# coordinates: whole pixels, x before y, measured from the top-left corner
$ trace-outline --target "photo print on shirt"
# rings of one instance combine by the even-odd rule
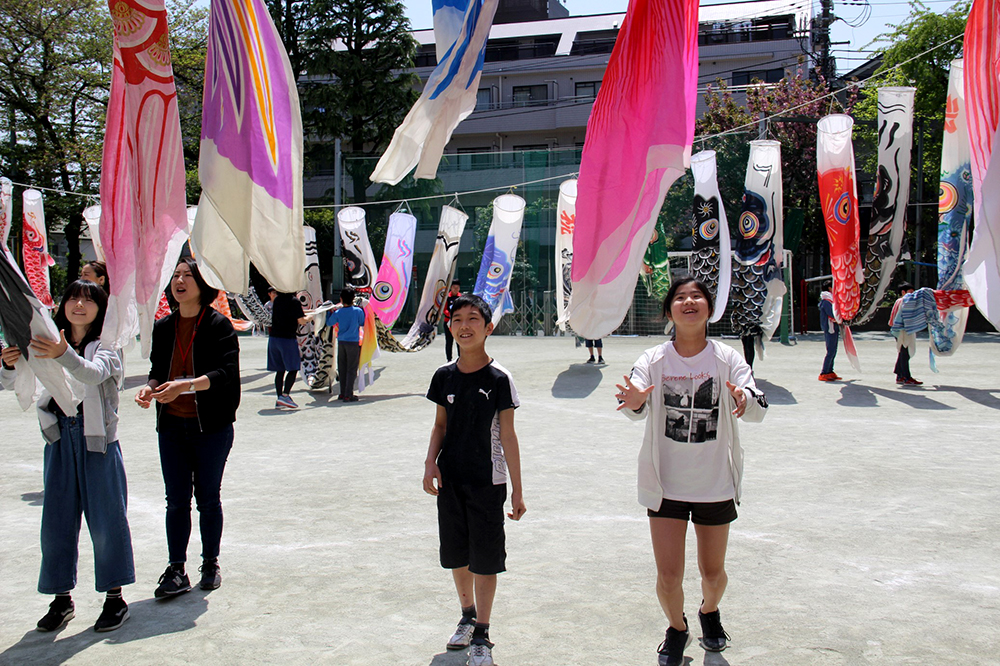
[[[717,440],[719,413],[719,383],[708,373],[698,373],[685,376],[663,376],[662,381],[662,390],[665,409],[665,436],[675,441],[685,443],[699,443]]]

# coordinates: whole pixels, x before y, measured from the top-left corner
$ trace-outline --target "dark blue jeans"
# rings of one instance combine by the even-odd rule
[[[44,594],[56,594],[72,590],[76,586],[79,536],[82,514],[86,517],[94,549],[96,591],[102,592],[135,582],[133,554],[130,532],[126,514],[127,500],[127,486],[122,456],[118,441],[109,443],[105,453],[87,451],[82,416],[60,417],[60,441],[45,446],[43,467],[44,493],[41,526],[41,539],[42,562],[37,591]]]
[[[219,431],[204,433],[199,430],[197,418],[183,419],[164,413],[160,418],[158,432],[160,459],[166,494],[166,529],[169,563],[186,563],[186,553],[191,531],[191,500],[193,491],[199,513],[203,560],[218,558],[223,526],[223,514],[221,500],[221,483],[226,462],[233,443],[234,433],[232,424]]]
[[[824,332],[826,347],[826,354],[823,365],[822,374],[829,374],[833,373],[834,361],[837,351],[839,339],[839,328],[836,328],[834,333]]]

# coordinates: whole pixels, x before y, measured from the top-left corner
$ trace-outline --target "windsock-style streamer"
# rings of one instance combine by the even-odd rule
[[[51,294],[49,269],[56,263],[48,251],[46,226],[41,192],[30,188],[22,194],[23,223],[22,236],[22,257],[26,279],[40,302],[47,308],[56,308]]]
[[[367,233],[364,208],[351,206],[342,209],[337,216],[342,243],[345,284],[352,285],[360,294],[367,295],[371,293],[378,271]]]
[[[12,227],[13,219],[12,182],[6,178],[0,178],[0,246],[5,251],[9,251],[8,238]]]
[[[759,352],[763,354],[763,342],[769,339],[778,324],[783,296],[786,290],[780,269],[781,259],[776,253],[775,240],[783,234],[783,191],[780,142],[775,141],[752,141],[745,180],[745,188],[734,246],[735,265],[732,280],[732,294],[733,308],[731,319],[734,332],[741,337],[754,337]]]
[[[558,285],[556,301],[557,307],[557,323],[561,331],[566,332],[566,322],[567,310],[572,289],[572,280],[571,276],[573,253],[573,234],[575,222],[578,179],[570,179],[562,182],[559,187],[559,193],[557,205],[557,228],[555,242],[555,260],[557,281]]]
[[[101,205],[93,205],[84,209],[82,214],[86,225],[91,237],[92,244],[97,261],[106,262],[106,258],[100,236]]]
[[[696,108],[698,57],[698,0],[631,0],[589,119],[580,170],[572,272],[573,288],[569,309],[569,323],[576,333],[590,340],[608,336],[621,323],[630,305],[644,254],[668,188],[689,166]]]
[[[172,70],[166,9],[162,0],[109,0],[114,31],[112,80],[108,107],[100,189],[101,199],[101,220],[98,234],[107,265],[111,290],[101,343],[112,349],[124,347],[140,334],[144,356],[148,355],[153,322],[161,295],[163,271],[175,268],[166,256],[172,240],[188,226],[183,153],[177,97]]]
[[[29,348],[30,341],[33,337],[55,340],[59,340],[59,332],[49,314],[49,310],[35,294],[16,265],[10,252],[0,252],[0,328],[8,345],[19,347],[22,356],[15,365],[18,372],[15,382],[15,392],[22,410],[26,410],[36,398],[36,377],[49,392],[65,414],[74,414],[83,396],[79,383],[69,381],[69,375],[58,362],[52,359],[37,359]]]
[[[241,311],[248,320],[252,321],[257,331],[261,331],[266,334],[271,325],[271,314],[264,306],[252,285],[250,285],[247,295],[236,294],[235,299]]]
[[[302,381],[311,389],[327,388],[332,372],[323,372],[321,361],[324,356],[324,345],[333,346],[332,338],[327,339],[323,336],[314,335],[314,326],[311,321],[296,328],[296,336],[300,352]],[[303,230],[306,261],[305,270],[296,294],[304,310],[312,310],[320,306],[323,301],[316,232],[314,228],[305,225]]]
[[[396,184],[416,166],[415,179],[434,179],[445,147],[458,124],[474,111],[483,66],[486,44],[499,0],[433,0],[434,26],[438,65],[431,74],[419,98],[395,132],[392,140],[370,177],[373,182]]]
[[[730,292],[732,265],[730,235],[727,217],[718,187],[716,151],[706,149],[691,157],[691,165],[694,181],[694,220],[691,265],[692,274],[707,285],[715,298],[714,310],[710,318],[711,322],[719,321],[726,309]]]
[[[992,160],[992,153],[1000,142],[1000,0],[974,0],[965,30],[964,55],[967,64],[964,88],[971,153],[971,169],[974,193],[975,223],[972,241],[963,270],[968,288],[981,312],[995,327],[1000,328],[1000,162]]]
[[[374,286],[370,304],[375,314],[384,325],[389,328],[395,323],[406,301],[409,288],[414,256],[413,251],[417,222],[416,217],[407,213],[397,212],[390,215],[382,261]]]
[[[926,329],[930,339],[929,360],[931,370],[937,374],[935,356],[951,356],[962,340],[956,334],[955,326],[949,326],[949,318],[961,312],[966,312],[974,304],[968,290],[932,290],[928,288],[921,288],[910,294],[906,294],[894,307],[889,319],[892,323],[891,331],[897,338],[897,344],[906,346],[912,350],[916,347],[916,334]],[[964,332],[964,316],[962,318],[960,331]]]
[[[233,326],[236,331],[247,331],[252,327],[253,323],[247,320],[239,320],[234,318],[232,312],[229,302],[229,295],[227,292],[220,290],[211,305],[211,307],[227,318]]]
[[[868,244],[864,262],[865,282],[861,285],[859,312],[852,323],[859,324],[869,321],[876,311],[890,283],[896,267],[904,237],[909,194],[914,94],[917,89],[910,87],[878,88],[878,167]]]
[[[640,278],[646,289],[648,296],[656,300],[662,300],[670,289],[670,282],[669,246],[667,244],[667,237],[661,221],[658,216],[654,223],[651,237],[644,253],[640,270]]]
[[[441,318],[447,292],[455,273],[462,235],[468,218],[466,214],[450,206],[443,206],[438,231],[432,256],[429,263],[415,320],[407,335],[401,342],[402,347],[415,351],[424,348],[433,341]]]
[[[505,194],[493,200],[493,216],[473,294],[483,298],[492,307],[492,323],[496,326],[505,313],[513,311],[513,303],[509,290],[526,204],[525,200],[517,195]]]
[[[284,46],[274,26],[264,0],[216,0],[211,3],[203,105],[199,171],[202,191],[191,247],[208,282],[232,292],[245,293],[249,283],[250,261],[278,291],[292,293],[300,291],[305,264],[302,191],[303,130],[295,78]]]

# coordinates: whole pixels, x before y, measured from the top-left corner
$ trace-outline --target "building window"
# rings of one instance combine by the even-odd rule
[[[522,153],[523,165],[526,168],[534,168],[547,167],[549,164],[549,146],[546,144],[533,144],[531,145],[514,145],[514,151]]]
[[[774,83],[780,82],[785,75],[785,69],[780,67],[766,70],[748,70],[733,72],[732,77],[732,85],[736,86],[747,85],[755,82]]]
[[[514,86],[512,91],[513,99],[513,103],[514,107],[543,105],[547,103],[548,97],[548,84],[541,85],[521,86]]]
[[[481,88],[477,90],[475,111],[489,110],[492,106],[492,88]]]
[[[590,99],[596,98],[601,86],[601,81],[592,81],[588,82],[575,82],[575,95],[577,98]]]
[[[488,169],[495,166],[494,159],[495,155],[489,147],[477,147],[473,148],[462,148],[458,149],[458,169],[462,171]]]

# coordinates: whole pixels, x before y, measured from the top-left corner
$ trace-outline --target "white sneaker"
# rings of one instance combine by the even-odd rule
[[[494,666],[494,663],[491,652],[492,644],[488,643],[471,644],[470,654],[468,662],[468,666]]]
[[[455,650],[462,649],[469,647],[474,628],[474,623],[459,623],[454,634],[449,640],[447,644],[447,649]]]

